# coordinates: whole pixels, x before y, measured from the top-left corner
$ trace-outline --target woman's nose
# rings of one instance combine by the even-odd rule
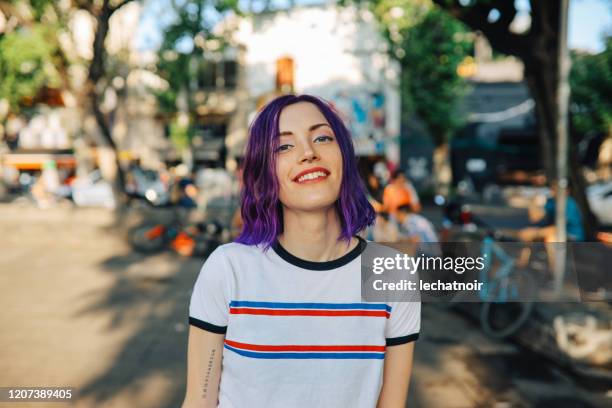
[[[311,162],[318,159],[318,156],[315,150],[310,144],[306,144],[303,149],[303,153],[300,158],[300,163],[305,162]]]

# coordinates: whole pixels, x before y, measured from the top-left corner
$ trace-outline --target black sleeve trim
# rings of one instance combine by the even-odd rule
[[[219,326],[208,323],[190,316],[189,319],[189,324],[197,327],[206,331],[219,334],[225,334],[227,330],[227,326]]]
[[[419,336],[418,332],[406,336],[391,338],[387,338],[386,341],[386,346],[392,346],[404,344],[417,340]]]

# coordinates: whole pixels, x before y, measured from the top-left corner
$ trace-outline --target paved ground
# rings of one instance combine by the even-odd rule
[[[54,403],[52,407],[179,407],[184,393],[188,299],[203,259],[187,259],[168,253],[147,257],[132,252],[121,233],[110,227],[115,222],[113,214],[102,210],[36,209],[2,205],[0,209],[0,311],[0,386],[71,386],[78,389],[79,400],[73,405]],[[606,388],[577,382],[561,369],[508,343],[493,342],[484,337],[471,321],[453,312],[429,305],[424,305],[422,337],[417,344],[416,358],[409,407],[502,407],[527,406],[586,407],[611,406],[612,396],[606,397]],[[19,407],[39,407],[43,405],[21,403]]]

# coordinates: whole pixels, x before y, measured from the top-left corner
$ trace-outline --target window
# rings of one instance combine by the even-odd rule
[[[198,76],[198,85],[199,89],[214,88],[216,84],[216,78],[217,74],[216,63],[210,61],[206,61],[200,64]]]
[[[201,89],[234,89],[237,85],[238,66],[236,61],[229,60],[220,62],[206,61],[200,64],[198,75],[198,87]]]
[[[224,61],[223,64],[224,85],[225,89],[234,89],[237,85],[237,79],[238,67],[236,61]]]

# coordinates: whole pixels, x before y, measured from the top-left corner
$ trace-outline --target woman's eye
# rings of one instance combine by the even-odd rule
[[[320,142],[326,142],[335,140],[333,138],[333,137],[327,135],[323,135],[315,138],[315,142],[319,141]]]
[[[282,144],[284,145],[280,145],[276,150],[277,153],[283,152],[286,151],[287,151],[293,146],[289,144]]]

